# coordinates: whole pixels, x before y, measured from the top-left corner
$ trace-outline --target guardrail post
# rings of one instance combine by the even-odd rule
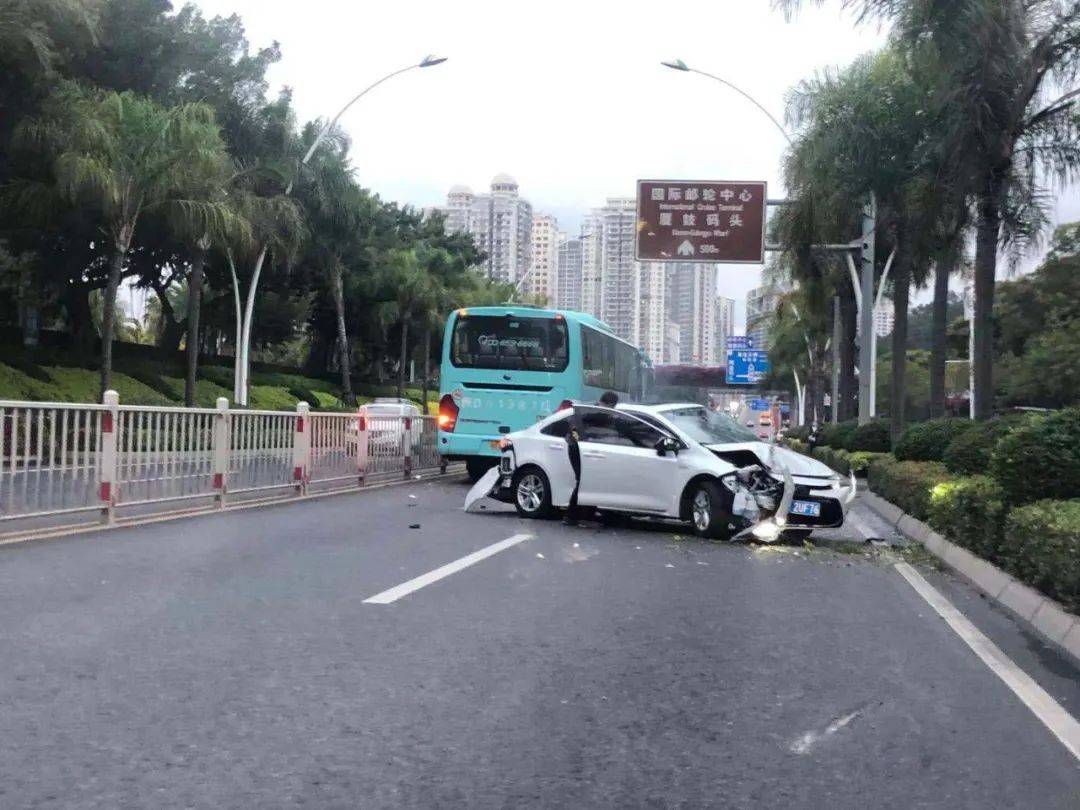
[[[405,479],[411,478],[412,468],[412,418],[405,416],[404,421],[403,440],[402,444],[403,452],[403,474]]]
[[[298,402],[297,407],[297,413],[293,449],[293,460],[294,464],[293,475],[298,495],[306,494],[310,467],[311,442],[310,407],[307,402]]]
[[[117,391],[109,390],[104,393],[103,404],[109,409],[102,413],[101,432],[99,439],[99,499],[102,505],[101,518],[103,523],[112,524],[115,519],[115,505],[118,494],[117,479],[118,475],[117,430],[119,418],[119,396]]]
[[[231,422],[228,399],[220,396],[216,401],[217,413],[214,418],[212,441],[213,468],[213,488],[216,493],[216,503],[219,508],[224,508],[226,504],[231,443]]]
[[[368,464],[368,447],[369,443],[368,430],[368,422],[366,414],[359,412],[357,415],[357,460],[358,482],[361,487],[365,485],[366,479],[366,472]]]

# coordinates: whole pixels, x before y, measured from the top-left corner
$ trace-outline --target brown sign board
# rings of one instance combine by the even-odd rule
[[[639,180],[637,202],[637,261],[669,262],[764,263],[767,187],[766,182],[748,181],[693,181]]]

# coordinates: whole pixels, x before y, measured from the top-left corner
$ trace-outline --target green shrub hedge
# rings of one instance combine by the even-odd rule
[[[950,471],[964,475],[986,474],[989,470],[992,452],[1000,441],[1015,425],[1003,419],[996,419],[988,421],[975,423],[973,427],[953,439],[945,449],[942,459]]]
[[[929,511],[929,523],[936,530],[985,559],[996,561],[999,557],[1006,509],[1003,490],[998,483],[988,476],[971,476],[937,484],[931,491]]]
[[[892,459],[891,454],[864,451],[850,452],[848,458],[850,470],[860,476],[868,474],[870,465],[876,461],[885,458]]]
[[[892,445],[889,427],[884,421],[872,421],[862,425],[857,425],[848,435],[844,448],[850,452],[862,452],[885,453],[891,451]]]
[[[878,459],[871,464],[869,470],[869,483],[872,490],[917,519],[924,521],[928,519],[932,492],[936,486],[950,480],[949,473],[942,463],[936,462],[895,461],[888,459]]]
[[[1080,496],[1080,408],[1072,408],[1030,420],[1011,431],[999,441],[991,457],[990,472],[1003,487],[1007,501],[1013,505],[1022,505],[1042,499],[1069,499]]]
[[[901,436],[894,449],[894,454],[899,461],[942,461],[944,451],[953,440],[972,428],[974,423],[968,419],[947,418],[931,420],[911,425]]]
[[[842,422],[835,425],[827,424],[821,427],[820,438],[819,444],[836,449],[846,449],[848,439],[858,427],[857,419],[848,421]]]
[[[850,466],[849,455],[846,450],[827,447],[816,447],[812,453],[813,457],[840,473],[847,475],[850,471]]]
[[[1018,578],[1058,601],[1068,610],[1080,613],[1080,500],[1059,501],[1045,500],[1012,510],[1006,522],[1005,535],[1007,539],[1002,548],[1002,559],[1007,570]]]
[[[785,436],[789,438],[804,442],[806,442],[809,436],[810,426],[808,425],[801,426],[793,426],[785,430]]]

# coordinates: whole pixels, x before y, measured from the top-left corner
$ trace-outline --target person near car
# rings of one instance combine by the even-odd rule
[[[815,420],[813,423],[807,439],[808,447],[811,451],[816,447],[820,439],[820,429],[818,424]]]
[[[579,443],[580,438],[579,426],[575,417],[571,417],[571,424],[566,437],[568,456],[574,475],[574,484],[564,522],[567,526],[577,525],[579,517],[577,501],[580,483],[581,463]],[[618,395],[613,391],[604,391],[597,403],[600,407],[615,408],[618,404]]]

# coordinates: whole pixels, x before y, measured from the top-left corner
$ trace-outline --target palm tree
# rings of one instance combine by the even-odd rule
[[[1080,116],[1076,115],[1080,89],[1068,89],[1080,68],[1080,4],[1055,0],[846,0],[845,5],[859,9],[863,17],[881,16],[894,21],[893,39],[940,76],[939,89],[929,109],[942,119],[944,136],[939,144],[946,161],[974,203],[976,240],[974,267],[974,389],[976,418],[985,419],[993,415],[993,308],[999,247],[1004,243],[1019,248],[1047,222],[1041,211],[1043,177],[1072,180],[1080,169]],[[803,4],[798,0],[776,0],[788,13]]]
[[[186,196],[224,160],[225,148],[211,108],[201,104],[188,104],[168,109],[134,93],[99,92],[66,81],[48,98],[41,117],[23,122],[18,133],[20,142],[38,145],[50,154],[55,183],[60,193],[74,204],[84,204],[99,212],[110,241],[110,256],[102,322],[101,395],[110,387],[117,292],[140,218],[152,212],[182,209],[185,216],[210,222],[226,214],[221,202]]]
[[[314,155],[299,183],[296,195],[303,203],[312,230],[307,252],[309,260],[325,279],[334,305],[338,354],[342,383],[343,400],[349,405],[356,404],[351,379],[351,361],[346,312],[346,276],[350,270],[366,263],[367,259],[363,242],[363,232],[377,213],[378,201],[357,184],[348,160],[348,143],[343,139],[330,139]]]
[[[806,254],[809,244],[830,233],[847,242],[862,203],[871,193],[878,202],[878,245],[891,247],[892,286],[895,315],[890,390],[892,432],[898,437],[905,425],[905,389],[908,303],[912,283],[921,283],[927,265],[919,260],[922,255],[922,226],[926,218],[922,179],[925,168],[923,150],[930,128],[920,110],[927,107],[929,88],[915,80],[902,53],[889,48],[881,53],[862,57],[844,70],[826,73],[801,83],[791,95],[788,117],[799,131],[785,164],[785,180],[797,204],[785,215],[784,240]],[[796,263],[798,267],[810,267],[808,255]]]
[[[57,59],[57,47],[54,38],[55,29],[60,26],[74,26],[93,32],[95,25],[96,4],[83,0],[0,0],[0,68],[11,70],[19,68],[29,72],[46,73],[51,71]]]

